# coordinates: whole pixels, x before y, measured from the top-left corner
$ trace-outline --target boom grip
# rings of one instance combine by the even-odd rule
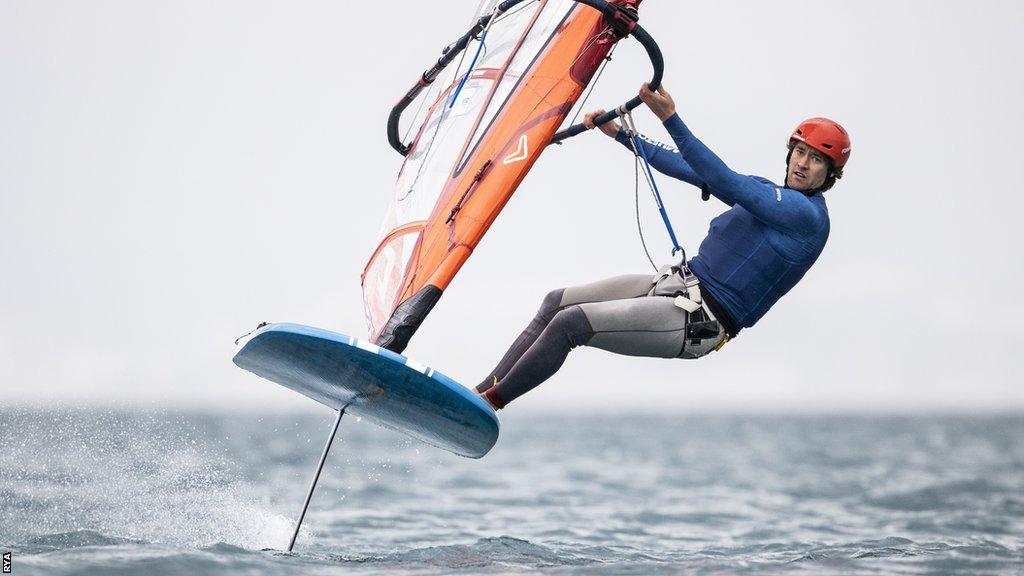
[[[399,134],[399,125],[400,119],[404,111],[422,90],[425,84],[426,72],[422,80],[409,90],[405,96],[394,106],[389,115],[387,126],[387,136],[390,145],[403,156],[407,155],[410,148],[401,142]]]
[[[400,119],[406,108],[411,104],[424,88],[430,85],[437,77],[468,45],[473,38],[482,32],[495,14],[500,14],[525,1],[526,0],[507,0],[499,5],[495,13],[481,17],[471,29],[454,43],[444,49],[441,56],[433,67],[423,73],[420,79],[393,108],[389,115],[387,127],[387,136],[390,145],[404,157],[408,154],[411,147],[402,143],[399,133],[399,125]]]
[[[392,109],[389,115],[387,127],[387,133],[389,144],[404,157],[409,153],[410,147],[402,143],[399,133],[399,125],[400,119],[405,110],[415,99],[424,88],[430,85],[455,57],[465,49],[471,39],[483,29],[490,17],[488,16],[475,25],[465,34],[454,43],[445,48],[435,65],[423,73],[420,79]]]
[[[641,44],[645,48],[654,69],[653,75],[649,85],[651,90],[655,91],[661,86],[664,70],[664,59],[660,48],[652,37],[638,24],[631,33]],[[594,119],[595,126],[599,126],[613,120],[638,107],[642,104],[642,100],[637,96],[615,109],[599,116]],[[555,134],[550,143],[556,144],[589,130],[583,123],[578,123]]]

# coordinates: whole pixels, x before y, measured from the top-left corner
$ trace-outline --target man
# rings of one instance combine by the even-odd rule
[[[740,175],[732,170],[691,133],[676,113],[674,101],[663,86],[653,93],[645,83],[640,92],[641,99],[662,122],[676,145],[675,149],[629,133],[613,122],[600,127],[602,131],[628,147],[641,146],[654,169],[703,189],[732,208],[713,219],[697,256],[677,267],[666,267],[657,275],[627,275],[550,292],[530,325],[522,332],[489,376],[475,390],[497,410],[538,385],[558,371],[572,347],[585,345],[627,355],[666,358],[698,358],[720,348],[744,328],[752,327],[779,299],[797,284],[821,253],[829,234],[829,217],[823,194],[840,178],[851,153],[850,137],[840,125],[823,117],[804,121],[789,138],[786,180],[782,188],[762,177]],[[585,123],[592,128],[594,119],[602,110],[586,115]]]

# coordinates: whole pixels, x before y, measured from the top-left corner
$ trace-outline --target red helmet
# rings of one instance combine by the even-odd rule
[[[849,135],[845,129],[837,123],[829,119],[820,117],[806,120],[800,124],[792,134],[791,139],[803,142],[831,158],[835,169],[840,170],[844,167],[848,160],[851,152],[851,141]]]

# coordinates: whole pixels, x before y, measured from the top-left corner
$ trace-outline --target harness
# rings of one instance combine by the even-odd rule
[[[689,269],[684,262],[662,266],[653,280],[654,285],[649,295],[654,296],[673,297],[675,305],[687,312],[686,338],[680,357],[690,359],[696,359],[715,351],[721,350],[730,339],[724,327],[715,316],[701,294],[699,279]]]

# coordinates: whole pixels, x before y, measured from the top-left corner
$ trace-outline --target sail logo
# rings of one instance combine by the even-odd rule
[[[522,134],[519,140],[518,147],[516,151],[504,158],[503,164],[507,165],[522,161],[529,157],[528,138],[526,134]]]

